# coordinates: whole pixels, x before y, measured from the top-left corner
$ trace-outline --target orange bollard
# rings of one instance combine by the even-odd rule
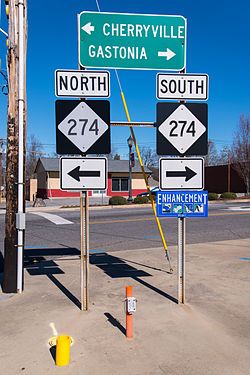
[[[127,286],[126,289],[126,337],[128,338],[132,338],[133,336],[132,330],[133,316],[132,314],[128,312],[127,303],[127,298],[132,297],[132,286]]]

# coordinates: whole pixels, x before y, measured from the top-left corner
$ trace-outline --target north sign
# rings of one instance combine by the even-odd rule
[[[156,149],[158,155],[207,155],[208,143],[207,129],[208,123],[207,104],[203,103],[187,103],[183,104],[177,103],[157,103],[157,145]]]
[[[110,75],[108,71],[98,71],[76,70],[55,70],[55,92],[56,96],[61,97],[101,97],[106,98],[110,96]]]
[[[177,100],[208,100],[208,74],[171,74],[157,73],[156,89],[156,93],[157,99],[168,100],[174,99]]]
[[[208,217],[208,191],[159,191],[157,193],[156,200],[157,216],[160,217]]]
[[[60,186],[61,190],[75,190],[79,191],[90,190],[102,190],[106,189],[107,181],[107,159],[99,157],[93,158],[78,158],[62,157],[60,160]]]
[[[159,186],[161,190],[180,190],[191,189],[202,190],[204,187],[204,158],[161,158],[159,162],[159,178],[160,176]]]
[[[112,68],[135,69],[155,69],[179,71],[185,68],[186,60],[186,19],[181,16],[159,15],[129,14],[124,13],[82,12],[79,16],[78,24],[79,64],[84,67],[93,67],[97,68],[101,67]]]
[[[110,142],[110,105],[109,101],[103,100],[88,100],[84,101],[74,100],[56,100],[56,152],[61,155],[80,154],[109,154],[111,149]]]

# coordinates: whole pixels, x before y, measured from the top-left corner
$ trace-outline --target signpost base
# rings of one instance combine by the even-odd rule
[[[81,219],[80,217],[81,225],[81,310],[87,311],[89,303],[89,292],[88,288],[89,280],[89,222],[88,199],[88,194],[86,191],[80,193],[80,213]]]

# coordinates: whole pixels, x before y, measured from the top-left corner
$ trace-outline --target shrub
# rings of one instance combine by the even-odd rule
[[[237,197],[236,193],[232,192],[225,192],[221,194],[220,198],[223,199],[236,199]]]
[[[109,199],[109,204],[112,205],[123,205],[127,204],[127,199],[125,197],[121,196],[114,196]]]
[[[154,201],[156,201],[156,195],[152,194],[150,195],[152,196]],[[149,202],[151,202],[149,196],[147,196]]]
[[[148,203],[148,197],[146,196],[139,196],[135,198],[134,199],[134,203],[137,204],[141,204]]]
[[[208,200],[210,201],[219,199],[218,198],[218,194],[217,193],[209,192],[208,195]]]

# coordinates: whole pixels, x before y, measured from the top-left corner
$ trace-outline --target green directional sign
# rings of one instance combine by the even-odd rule
[[[186,58],[186,20],[183,16],[127,14],[89,12],[83,12],[79,15],[78,30],[79,54],[79,62],[81,66],[98,68],[102,67],[111,68],[136,69],[145,69],[168,70],[179,71],[185,68]]]

